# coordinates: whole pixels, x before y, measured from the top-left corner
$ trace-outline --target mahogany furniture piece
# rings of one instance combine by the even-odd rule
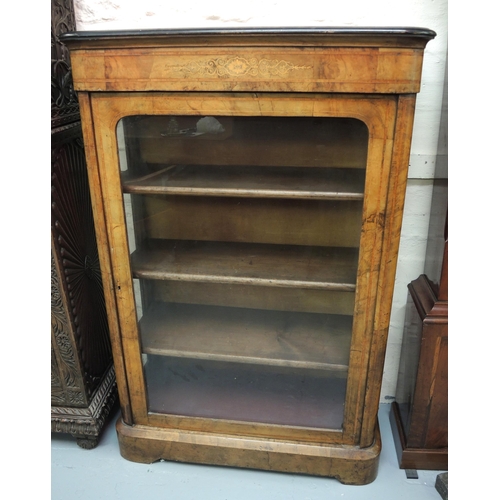
[[[431,226],[427,256],[432,265],[426,265],[427,273],[422,275],[408,285],[409,291],[396,395],[396,401],[392,403],[390,418],[400,469],[447,470],[448,466],[448,252],[447,231],[442,228],[447,225],[439,211],[432,210],[441,223],[441,233],[438,238],[432,238],[432,225],[437,224],[431,220]],[[446,196],[443,192],[447,192],[447,185],[436,185],[433,192],[437,193],[446,214],[447,203]],[[433,261],[436,250],[440,253],[440,275],[435,278]]]
[[[80,447],[88,449],[96,447],[101,432],[117,396],[109,333],[95,235],[78,102],[72,86],[69,52],[59,37],[65,31],[74,27],[73,3],[62,0],[52,0],[52,27],[51,34],[52,62],[52,123],[51,148],[52,152],[51,173],[52,178],[51,269],[51,423],[52,431],[72,434]]]
[[[424,47],[436,34],[427,29],[303,29],[198,30],[76,33],[64,37],[71,52],[75,88],[79,94],[94,212],[122,414],[117,426],[121,455],[130,460],[148,463],[161,459],[331,476],[347,484],[367,484],[375,479],[381,445],[377,414],[405,191],[415,99],[419,90]]]

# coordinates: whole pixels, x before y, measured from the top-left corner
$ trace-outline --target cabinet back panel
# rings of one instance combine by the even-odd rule
[[[173,239],[246,242],[319,246],[359,247],[362,212],[362,201],[344,201],[340,202],[309,200],[292,200],[198,197],[168,196],[144,196],[144,221],[147,237],[157,239]]]
[[[306,167],[310,166],[327,167],[364,168],[366,164],[368,137],[368,128],[360,120],[340,118],[283,117],[222,117],[178,116],[143,116],[125,118],[126,141],[135,140],[142,159],[146,163],[177,164],[286,166]],[[198,133],[197,129],[205,130],[204,122],[213,127],[213,131]]]
[[[354,313],[354,292],[292,288],[277,288],[261,286],[252,286],[233,284],[214,284],[150,280],[143,280],[150,284],[153,300],[165,302],[200,304],[273,310],[350,315]]]

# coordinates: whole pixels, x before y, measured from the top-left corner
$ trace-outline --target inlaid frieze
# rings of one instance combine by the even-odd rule
[[[183,66],[173,68],[191,75],[203,76],[234,77],[246,76],[261,77],[284,77],[294,71],[313,68],[309,65],[298,65],[282,59],[268,59],[248,58],[239,55],[227,58],[215,58],[207,60],[195,61]]]

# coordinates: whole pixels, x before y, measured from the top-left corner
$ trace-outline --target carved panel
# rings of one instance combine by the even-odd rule
[[[55,350],[53,346],[51,346],[51,401],[52,405],[61,405],[65,404],[66,400],[64,389]],[[52,329],[52,335],[54,332]]]
[[[87,402],[83,381],[80,375],[81,370],[75,353],[76,351],[69,322],[61,293],[61,285],[57,271],[54,256],[52,254],[51,279],[51,320],[52,342],[52,385],[51,389],[52,404],[62,404],[74,406],[84,406]]]
[[[75,29],[75,21],[72,0],[51,0],[51,8],[52,12],[51,21],[51,103],[52,125],[54,127],[79,119],[79,108],[77,98],[73,88],[72,76],[71,72],[69,52],[65,45],[60,41],[59,36],[62,34]]]
[[[81,129],[79,106],[74,90],[68,49],[59,36],[76,28],[72,0],[51,0],[51,52],[52,198],[52,220],[51,226],[52,242],[51,373],[52,431],[71,433],[77,437],[77,443],[84,448],[93,447],[116,398],[116,388],[102,284]]]
[[[52,130],[52,222],[51,331],[52,335],[51,364],[51,420],[52,432],[72,433],[80,447],[90,449],[97,445],[100,433],[117,397],[116,385],[98,256],[81,130],[80,121]]]
[[[114,368],[112,364],[104,377],[98,389],[95,393],[89,405],[81,408],[77,408],[57,406],[53,405],[51,410],[52,418],[52,431],[70,433],[77,436],[97,436],[102,428],[116,400],[116,385]]]
[[[68,366],[71,345],[65,339],[64,331],[71,331],[74,337],[75,356],[80,360],[87,396],[91,395],[111,361],[111,349],[108,334],[108,327],[90,196],[80,124],[76,123],[52,134],[52,236],[56,260],[56,268],[60,269],[60,279],[63,290],[53,298],[53,330],[57,333],[56,338],[61,356]],[[67,320],[61,316],[59,300],[66,300]]]

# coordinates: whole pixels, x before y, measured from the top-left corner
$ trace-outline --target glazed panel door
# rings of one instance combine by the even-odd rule
[[[277,94],[103,94],[91,96],[98,160],[123,346],[134,421],[190,429],[218,428],[230,433],[244,432],[273,435],[277,433],[292,437],[354,443],[361,431],[359,424],[369,360],[369,347],[374,323],[383,234],[380,222],[386,210],[396,103],[393,97],[311,96],[281,96]]]

